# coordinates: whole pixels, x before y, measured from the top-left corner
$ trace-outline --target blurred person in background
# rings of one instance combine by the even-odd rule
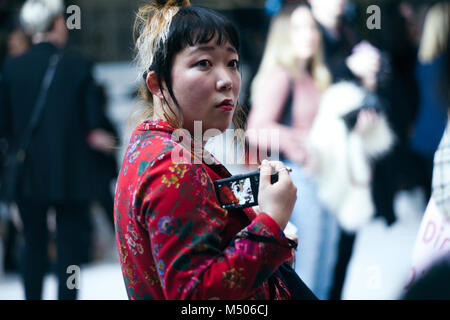
[[[15,57],[19,56],[23,54],[28,50],[31,45],[31,42],[29,38],[24,31],[20,28],[17,28],[11,32],[8,36],[7,49],[7,56],[10,57]]]
[[[69,35],[64,18],[64,6],[62,0],[36,0],[25,2],[20,13],[20,19],[25,31],[32,37],[33,46],[23,55],[7,60],[4,65],[2,82],[0,89],[0,136],[7,137],[12,152],[16,152],[23,135],[30,126],[30,118],[39,95],[46,91],[41,86],[44,74],[48,74],[50,60],[60,56],[47,91],[37,127],[33,133],[24,161],[15,201],[18,207],[23,226],[24,239],[23,280],[26,299],[41,299],[43,279],[48,266],[48,254],[47,249],[49,237],[47,222],[47,210],[52,207],[56,210],[56,223],[58,299],[76,299],[78,290],[69,288],[67,284],[68,275],[67,268],[71,265],[79,266],[86,258],[86,250],[89,245],[88,233],[89,219],[89,203],[92,199],[92,190],[89,147],[85,137],[92,135],[108,135],[99,128],[97,102],[90,63],[78,55],[64,50]],[[96,148],[108,148],[104,143],[91,145]]]
[[[418,78],[421,96],[415,134],[418,140],[425,138],[428,144],[418,142],[416,150],[419,150],[428,157],[433,157],[432,184],[431,196],[429,200],[417,235],[413,251],[411,276],[403,294],[405,299],[449,299],[450,237],[450,164],[448,155],[450,148],[450,120],[448,116],[450,108],[449,94],[450,90],[448,77],[449,63],[448,41],[449,35],[450,3],[440,2],[433,5],[427,13],[421,38],[418,56]],[[442,136],[442,119],[446,119]],[[436,142],[438,138],[440,141],[436,149]]]
[[[342,80],[354,79],[354,76],[345,61],[350,56],[355,45],[359,42],[359,37],[353,25],[349,22],[348,15],[344,14],[349,3],[347,0],[330,0],[326,1],[316,0],[308,0],[314,17],[317,21],[323,36],[323,41],[324,59],[332,75],[332,82],[336,82]]]
[[[337,249],[337,256],[333,270],[333,283],[330,289],[329,298],[335,300],[341,299],[343,286],[346,278],[348,265],[352,256],[354,244],[358,233],[374,217],[375,211],[371,190],[373,175],[372,165],[375,160],[390,150],[394,142],[394,135],[386,119],[384,109],[376,95],[357,83],[348,81],[342,81],[332,85],[322,96],[317,116],[311,129],[308,141],[308,157],[312,159],[305,168],[313,178],[317,185],[318,197],[328,210],[337,217],[339,228],[339,243]]]
[[[446,54],[448,50],[450,7],[449,3],[440,2],[432,6],[427,13],[419,46],[416,70],[419,92],[419,104],[417,116],[415,120],[412,134],[410,142],[412,150],[424,158],[427,172],[431,175],[433,162],[433,157],[443,134],[447,121],[447,109],[449,101],[448,82],[448,75],[446,65]]]
[[[376,207],[376,216],[383,218],[388,226],[393,225],[397,219],[394,209],[394,203],[395,197],[399,191],[408,190],[419,187],[425,191],[425,197],[429,199],[431,182],[430,164],[425,161],[423,156],[412,150],[411,138],[413,133],[419,106],[419,89],[417,79],[417,70],[418,35],[421,29],[421,11],[428,5],[418,2],[417,6],[407,1],[380,3],[381,11],[381,30],[372,33],[371,41],[382,51],[388,66],[377,86],[376,92],[385,105],[387,117],[396,137],[396,141],[392,149],[374,163],[374,171],[372,191]]]
[[[291,177],[298,188],[298,200],[290,220],[299,230],[299,245],[296,255],[295,270],[316,295],[321,299],[326,299],[331,282],[332,269],[335,256],[337,225],[335,218],[328,213],[318,198],[315,184],[304,172],[303,165],[308,161],[305,150],[307,137],[316,115],[322,93],[328,86],[332,79],[323,60],[323,48],[319,26],[312,16],[309,6],[303,5],[289,5],[273,18],[261,64],[252,84],[251,99],[251,108],[248,119],[247,130],[247,138],[251,147],[268,150],[270,146],[264,140],[258,139],[258,129],[278,130],[281,156],[286,165],[292,167]]]
[[[8,9],[8,1],[4,0],[0,0],[0,83],[2,76],[2,68],[4,61],[8,55],[8,37],[13,28],[13,14]],[[0,237],[4,242],[4,251],[8,251],[7,247],[13,243],[8,239],[9,235],[9,230],[11,230],[11,221],[7,205],[0,200]],[[7,157],[6,155],[8,144],[5,138],[0,137],[0,186],[2,182],[2,175],[1,173]],[[9,269],[11,260],[7,256],[6,252],[1,251],[5,259],[0,261],[3,265],[4,269]],[[12,269],[16,269],[14,265]],[[0,266],[0,274],[2,269]]]
[[[352,20],[351,15],[345,11],[351,12],[354,10],[352,1],[346,0],[331,0],[327,1],[315,0],[308,0],[314,17],[317,21],[323,35],[323,40],[324,56],[325,62],[331,73],[333,83],[341,81],[356,81],[371,91],[375,91],[377,84],[376,78],[380,68],[381,56],[379,50],[366,41],[362,39]]]
[[[6,233],[4,245],[4,270],[8,272],[13,272],[18,271],[19,255],[18,231],[16,224],[15,224],[7,206],[2,206],[2,210],[4,210],[6,229],[5,228]],[[7,57],[16,57],[25,53],[31,45],[31,42],[29,38],[21,28],[17,28],[9,33],[7,40]],[[3,161],[0,157],[0,173],[3,168]],[[5,139],[4,151],[6,154],[7,146],[6,140]],[[0,178],[1,180],[1,173]]]
[[[448,121],[445,131],[434,157],[432,188],[432,195],[429,201],[419,228],[413,250],[411,274],[407,285],[402,293],[404,299],[449,299],[450,251],[450,164],[448,155],[450,150],[450,121]]]
[[[327,1],[315,0],[308,0],[311,6],[313,14],[319,25],[323,34],[325,59],[327,65],[332,75],[332,80],[334,84],[344,81],[351,81],[363,91],[376,92],[378,88],[380,71],[382,60],[380,50],[373,46],[367,41],[362,39],[352,20],[353,2],[345,0],[331,0]],[[352,254],[356,233],[351,231],[340,228],[338,238],[339,243],[331,290],[329,294],[331,299],[340,299],[343,286],[345,280],[347,267]],[[362,112],[362,118],[377,119],[376,115],[370,112]],[[342,149],[340,154],[335,155],[343,158],[347,157],[346,152]],[[342,104],[355,107],[350,101],[342,101]],[[356,94],[354,104],[359,102]],[[338,90],[333,90],[339,99]],[[369,183],[370,188],[373,183]]]

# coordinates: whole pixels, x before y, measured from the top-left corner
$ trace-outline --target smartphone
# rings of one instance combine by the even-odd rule
[[[235,175],[228,178],[221,179],[214,181],[215,188],[217,197],[222,208],[229,210],[246,208],[258,205],[258,196],[260,172],[261,171],[257,170],[246,174]],[[271,174],[271,184],[278,182],[278,173]],[[289,167],[288,171],[292,171]]]

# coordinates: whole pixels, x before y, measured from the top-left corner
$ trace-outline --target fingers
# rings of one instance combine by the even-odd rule
[[[290,180],[289,173],[292,169],[287,167],[280,161],[268,161],[264,159],[261,165],[260,170],[260,185],[263,184],[263,186],[268,185],[266,184],[271,184],[271,175],[278,174],[278,180]]]
[[[261,164],[260,171],[260,188],[263,188],[271,184],[271,180],[272,167],[269,162],[265,159],[264,159]]]
[[[289,175],[289,171],[288,169],[282,162],[278,161],[274,161],[270,164],[273,164],[273,168],[275,169],[275,174],[278,173],[278,181],[282,181],[291,180]]]

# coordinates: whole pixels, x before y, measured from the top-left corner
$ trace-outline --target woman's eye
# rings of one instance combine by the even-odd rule
[[[233,68],[237,68],[235,69],[239,68],[239,61],[237,60],[233,60],[229,62],[229,67]]]
[[[197,66],[202,67],[204,68],[209,67],[213,64],[209,63],[211,62],[207,60],[202,60],[198,62],[194,65]]]

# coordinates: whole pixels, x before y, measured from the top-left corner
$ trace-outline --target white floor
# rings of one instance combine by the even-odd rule
[[[348,272],[343,291],[343,299],[348,300],[388,300],[400,298],[410,276],[412,251],[425,207],[424,197],[420,190],[415,192],[398,194],[396,201],[396,213],[398,221],[388,228],[382,220],[375,220],[360,231],[357,237],[352,258],[348,267]]]

